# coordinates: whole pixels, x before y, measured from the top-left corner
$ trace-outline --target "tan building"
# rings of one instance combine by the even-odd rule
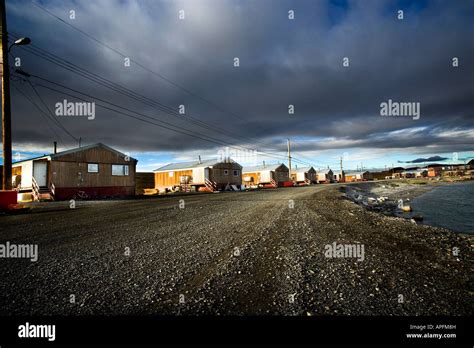
[[[292,169],[291,178],[295,183],[302,184],[308,184],[316,183],[317,181],[317,175],[316,170],[312,167],[302,167],[298,168]]]
[[[371,180],[373,179],[371,173],[367,171],[361,171],[357,172],[350,172],[346,173],[346,182],[350,182],[363,181]]]
[[[290,182],[289,171],[288,167],[283,164],[277,164],[267,165],[264,163],[263,165],[255,166],[244,167],[242,171],[242,175],[243,183],[246,186],[260,185],[265,186],[267,185],[275,187],[283,186]]]
[[[328,168],[328,169],[317,170],[317,182],[320,183],[333,183],[334,181],[334,177],[333,172],[332,170]]]
[[[343,172],[335,173],[333,175],[334,181],[340,183],[346,182],[345,181],[345,171],[341,171]]]
[[[211,191],[228,189],[239,190],[242,183],[242,166],[231,159],[217,160],[212,159],[210,160],[201,160],[177,163],[172,163],[159,168],[154,171],[155,175],[155,188],[160,191],[167,190],[175,190],[179,189],[187,191],[191,188],[198,190],[202,188]]]
[[[119,196],[131,196],[135,194],[135,175],[137,160],[130,157],[101,143],[86,146],[16,162],[12,164],[13,186],[20,192],[31,192],[34,200],[45,199],[51,199],[62,200],[74,198],[78,199],[114,197]]]

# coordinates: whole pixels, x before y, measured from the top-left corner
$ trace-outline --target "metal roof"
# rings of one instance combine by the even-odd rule
[[[120,156],[124,156],[123,157],[127,156],[127,155],[116,150],[102,143],[97,143],[89,145],[71,149],[69,150],[58,152],[55,154],[51,154],[49,155],[52,159],[73,153],[79,152],[97,147],[101,147],[113,152]],[[137,160],[129,156],[130,159],[133,160],[137,161]]]
[[[220,163],[234,163],[239,164],[231,159],[222,160],[212,159],[206,159],[208,160],[195,161],[191,161],[176,163],[171,163],[161,167],[154,170],[154,172],[163,171],[170,171],[187,169],[200,168],[211,167],[216,165]]]
[[[420,173],[428,171],[427,170],[423,168],[419,169],[409,170],[407,170],[401,173],[404,174],[413,174]]]
[[[288,169],[285,164],[280,163],[276,163],[278,164],[269,164],[264,166],[262,163],[262,165],[250,166],[244,167],[242,170],[243,173],[247,173],[265,171],[273,171],[280,167],[280,166],[284,166],[287,170]]]
[[[292,173],[305,173],[310,171],[311,169],[315,170],[312,166],[310,167],[301,167],[292,169]]]
[[[362,175],[366,173],[369,173],[369,171],[349,171],[344,173],[347,175]]]
[[[45,155],[35,157],[26,159],[13,162],[12,161],[12,165],[13,165],[24,162],[40,159],[44,158],[48,158],[50,156],[45,154]]]
[[[101,147],[113,152],[120,156],[126,157],[127,155],[116,150],[102,143],[97,143],[89,145],[58,152],[55,154],[53,153],[35,157],[15,162],[11,164],[14,164],[44,158],[48,158],[53,159],[66,155],[86,150],[97,147]],[[131,157],[130,158],[130,159],[138,162],[137,160]]]

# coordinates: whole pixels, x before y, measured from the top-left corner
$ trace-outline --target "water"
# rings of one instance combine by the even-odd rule
[[[430,191],[414,199],[411,204],[415,213],[423,215],[423,223],[425,224],[447,228],[454,231],[474,234],[474,180],[467,182],[451,184],[437,187]]]

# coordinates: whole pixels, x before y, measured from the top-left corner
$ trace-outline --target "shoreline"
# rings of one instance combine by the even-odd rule
[[[412,207],[411,203],[416,198],[439,187],[459,183],[463,181],[444,182],[424,181],[412,181],[404,180],[402,181],[383,181],[379,182],[375,181],[365,182],[358,185],[350,185],[344,186],[340,189],[350,201],[370,211],[378,212],[383,215],[393,217],[405,219],[420,225],[443,228],[457,234],[470,235],[468,232],[460,232],[452,230],[439,226],[425,224],[423,216]],[[401,206],[411,207],[409,211],[402,211]]]

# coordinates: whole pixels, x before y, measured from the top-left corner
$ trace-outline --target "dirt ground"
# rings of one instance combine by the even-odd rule
[[[416,225],[409,221],[372,212],[346,199],[340,185],[317,185],[308,187],[283,188],[248,192],[191,195],[130,200],[78,202],[75,209],[70,209],[68,201],[35,205],[34,213],[0,217],[0,243],[39,244],[39,258],[37,262],[23,259],[0,259],[0,315],[104,315],[129,314],[212,315],[459,315],[473,314],[472,237],[433,227]],[[353,258],[329,258],[325,256],[326,245],[334,243],[364,245],[364,261]],[[452,247],[459,247],[459,255],[453,255]]]

